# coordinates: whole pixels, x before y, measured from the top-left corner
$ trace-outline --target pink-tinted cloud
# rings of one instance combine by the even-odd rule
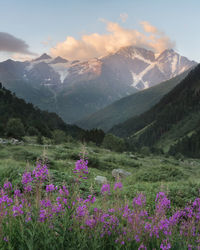
[[[175,47],[175,43],[171,41],[169,37],[146,21],[141,22],[141,25],[144,31],[145,32],[141,32],[135,29],[128,29],[124,28],[117,23],[101,20],[105,22],[107,29],[107,33],[104,34],[94,33],[87,35],[83,35],[80,40],[75,39],[74,37],[68,36],[65,41],[59,43],[54,47],[50,51],[53,56],[61,56],[67,59],[72,60],[78,59],[81,60],[86,60],[90,58],[97,57],[105,56],[109,53],[113,53],[122,47],[129,46],[136,46],[145,48],[150,49],[158,53],[159,53],[166,49]]]
[[[123,23],[127,21],[126,20],[128,19],[128,14],[126,13],[121,13],[120,16],[120,18]]]

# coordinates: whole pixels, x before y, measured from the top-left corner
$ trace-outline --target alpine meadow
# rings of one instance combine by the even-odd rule
[[[100,1],[78,0],[38,1],[9,0],[1,2],[0,57],[0,250],[135,250],[193,250],[200,249],[200,53],[198,49],[200,41],[198,30],[200,2],[193,0],[189,1],[156,1],[104,0]]]

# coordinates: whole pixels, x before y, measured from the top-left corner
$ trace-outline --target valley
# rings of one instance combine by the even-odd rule
[[[188,2],[164,1],[80,1],[14,1],[8,0],[1,3],[0,57],[0,250],[183,250],[200,250],[200,61],[198,50],[199,42],[198,30],[200,2],[192,0]]]

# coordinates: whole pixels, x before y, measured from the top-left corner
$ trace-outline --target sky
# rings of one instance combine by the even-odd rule
[[[71,60],[76,59],[86,60],[93,57],[99,57],[114,52],[121,47],[132,45],[138,46],[153,50],[156,53],[160,53],[163,49],[171,48],[192,60],[200,62],[200,52],[199,48],[200,40],[199,29],[200,17],[199,13],[200,7],[200,0],[100,0],[22,0],[0,0],[0,61],[10,58],[17,60],[24,60],[36,57],[44,52],[54,56],[61,56]]]

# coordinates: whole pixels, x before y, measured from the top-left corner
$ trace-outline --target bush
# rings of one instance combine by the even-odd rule
[[[75,152],[70,152],[69,154],[69,158],[73,160],[78,160],[80,157],[79,153]]]
[[[140,149],[140,153],[146,156],[150,155],[151,152],[150,151],[149,147],[145,146],[144,146]]]
[[[39,131],[35,128],[31,126],[31,128],[30,126],[27,130],[27,134],[30,136],[33,136],[38,135]]]
[[[182,179],[183,177],[186,178],[186,177],[180,169],[176,167],[168,166],[160,166],[158,167],[152,167],[144,170],[140,170],[137,174],[136,178],[140,181],[152,182],[165,181],[176,181]]]
[[[38,133],[37,139],[37,143],[41,145],[45,144],[44,143],[43,138],[41,134],[42,133]]]
[[[115,136],[111,134],[106,134],[106,136],[104,138],[102,145],[104,148],[118,152],[122,152],[126,149],[124,140],[121,138]]]
[[[94,168],[98,168],[96,169],[100,168],[100,164],[101,166],[99,159],[97,157],[93,156],[89,156],[88,159],[88,167]]]
[[[0,170],[0,185],[1,187],[6,180],[7,180],[18,186],[21,186],[21,179],[23,171],[20,167],[21,166],[16,167],[10,166],[10,165],[5,168]]]
[[[65,132],[64,132],[61,130],[54,130],[52,134],[53,140],[55,144],[59,144],[63,143],[66,139],[66,135]]]
[[[13,158],[18,161],[26,161],[35,162],[37,159],[37,157],[40,156],[36,154],[22,149],[18,151],[13,153]]]
[[[16,118],[13,118],[9,119],[9,120],[7,124],[6,131],[6,135],[10,137],[13,137],[17,139],[21,139],[25,134],[24,126],[20,119]]]

